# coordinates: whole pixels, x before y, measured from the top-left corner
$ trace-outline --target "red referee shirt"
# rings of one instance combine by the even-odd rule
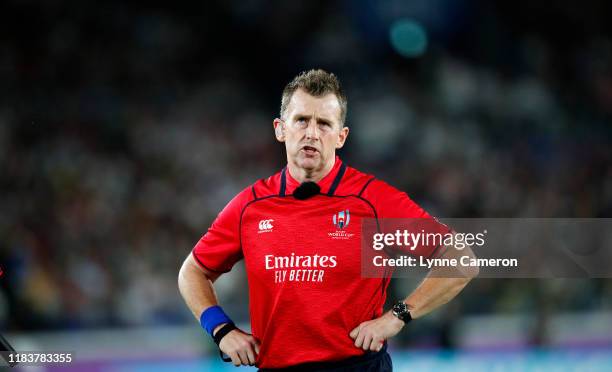
[[[363,354],[363,350],[355,347],[348,333],[362,322],[373,319],[382,315],[389,278],[361,278],[361,218],[429,218],[428,214],[410,199],[406,194],[371,176],[347,166],[336,157],[334,168],[318,183],[322,193],[305,200],[298,200],[291,195],[299,184],[286,169],[268,178],[258,181],[235,196],[220,213],[207,232],[194,247],[193,254],[197,262],[208,271],[221,273],[229,271],[238,260],[245,259],[250,299],[251,332],[262,343],[256,364],[260,368],[280,368],[307,362],[339,360]],[[431,256],[434,248],[420,247],[411,254]]]

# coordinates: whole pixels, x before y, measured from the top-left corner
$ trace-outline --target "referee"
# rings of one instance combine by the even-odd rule
[[[181,294],[196,318],[235,365],[255,365],[262,370],[355,371],[392,371],[391,359],[386,350],[386,340],[395,335],[409,322],[419,318],[455,297],[478,272],[464,272],[464,277],[436,278],[430,273],[409,296],[396,302],[392,309],[383,312],[389,278],[362,278],[361,273],[361,218],[422,218],[434,220],[404,193],[382,181],[348,166],[335,153],[347,140],[349,128],[344,125],[347,109],[347,99],[335,75],[321,70],[311,70],[298,75],[284,88],[279,118],[273,121],[275,138],[286,145],[287,165],[281,171],[246,188],[230,201],[189,254],[180,270],[178,282]],[[213,284],[220,275],[229,271],[241,259],[245,259],[250,299],[251,335],[238,329],[218,304]],[[457,250],[422,246],[411,253],[425,257],[453,257]],[[472,254],[468,247],[461,254]]]

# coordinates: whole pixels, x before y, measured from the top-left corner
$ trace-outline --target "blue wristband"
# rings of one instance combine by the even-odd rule
[[[213,330],[219,325],[225,323],[233,323],[231,319],[225,314],[221,307],[216,305],[208,308],[204,311],[202,313],[200,317],[200,323],[203,329],[205,329],[209,334],[209,335],[213,336]]]

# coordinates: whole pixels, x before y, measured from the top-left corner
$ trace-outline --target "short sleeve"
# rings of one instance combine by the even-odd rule
[[[230,271],[234,264],[243,258],[240,242],[240,233],[239,229],[242,210],[251,199],[251,189],[249,187],[237,195],[223,208],[207,231],[193,248],[192,253],[198,264],[207,270],[217,273],[224,273]]]
[[[363,197],[369,200],[373,205],[377,213],[377,217],[381,222],[381,229],[385,232],[394,232],[398,230],[402,231],[407,230],[413,233],[430,234],[439,234],[440,238],[446,234],[451,233],[451,229],[434,218],[410,198],[407,194],[384,182],[379,180],[374,180],[363,193]],[[415,256],[434,257],[441,251],[441,239],[432,239],[425,242],[421,242],[410,248],[404,247],[396,247],[392,250],[397,253],[408,253]]]

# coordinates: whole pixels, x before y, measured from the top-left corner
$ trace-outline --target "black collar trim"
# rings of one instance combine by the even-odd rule
[[[343,162],[331,186],[327,194],[329,196],[333,196],[337,188],[338,187],[345,172],[347,167],[346,163]]]
[[[279,193],[280,196],[285,196],[286,188],[286,171],[287,167],[284,167],[281,173],[281,183]]]

